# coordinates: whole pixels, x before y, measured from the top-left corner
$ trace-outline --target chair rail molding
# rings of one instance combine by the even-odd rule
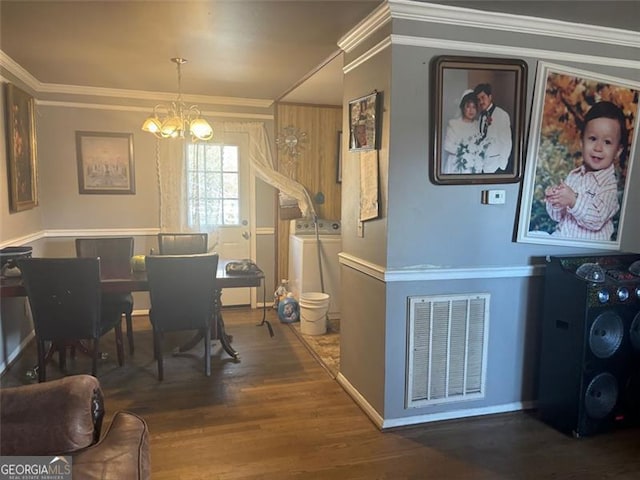
[[[436,281],[467,279],[489,279],[534,277],[544,275],[545,265],[478,266],[474,267],[450,267],[435,265],[414,265],[403,268],[391,269],[372,263],[342,251],[339,255],[340,264],[351,268],[386,283],[397,282]]]

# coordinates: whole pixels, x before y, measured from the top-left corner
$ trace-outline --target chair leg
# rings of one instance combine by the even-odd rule
[[[124,362],[124,356],[123,339],[122,328],[121,323],[117,323],[114,328],[116,342],[117,360],[119,366],[123,366]]]
[[[66,369],[66,347],[67,349],[66,343],[63,341],[57,344],[58,353],[59,361],[59,367],[61,371],[65,371]]]
[[[156,358],[157,362],[158,374],[159,381],[163,381],[163,357],[161,345],[161,333],[154,331],[154,354]]]
[[[37,340],[38,370],[38,382],[46,382],[46,360],[45,343],[41,340]]]
[[[126,312],[125,314],[126,324],[126,328],[129,346],[129,349],[131,356],[134,352],[133,328],[132,323],[132,313],[130,312]]]
[[[98,358],[100,354],[99,347],[99,338],[94,338],[92,344],[93,342],[92,361],[92,375],[97,378],[97,370]]]
[[[204,334],[205,358],[205,375],[210,377],[211,373],[211,329],[210,325],[205,328]]]

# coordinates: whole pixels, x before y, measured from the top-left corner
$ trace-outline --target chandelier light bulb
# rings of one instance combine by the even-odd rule
[[[190,126],[190,130],[192,135],[201,140],[210,140],[213,136],[213,132],[212,128],[207,121],[201,118],[197,118],[191,122]]]
[[[151,133],[156,134],[160,132],[161,130],[161,126],[158,118],[156,117],[150,117],[145,120],[145,121],[142,126],[142,130]]]

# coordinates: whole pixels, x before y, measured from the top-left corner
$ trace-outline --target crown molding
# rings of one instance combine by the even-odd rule
[[[342,37],[338,40],[338,45],[343,51],[348,52],[352,51],[355,47],[367,38],[373,33],[387,23],[391,21],[391,11],[389,7],[389,3],[385,2],[378,7]]]
[[[539,36],[551,37],[636,48],[640,48],[640,33],[626,30],[527,16],[477,10],[473,9],[408,0],[389,0],[379,7],[338,41],[338,45],[346,52],[350,52],[374,32],[393,19],[409,20],[465,27],[520,33]]]
[[[634,69],[640,69],[640,61],[623,58],[606,57],[568,52],[538,49],[526,47],[520,47],[472,42],[437,39],[433,38],[398,35],[391,35],[391,43],[401,45],[456,50],[467,52],[496,54],[507,56],[520,56],[575,63],[575,62],[594,65],[598,65]],[[350,63],[344,68],[350,67]]]
[[[175,100],[177,93],[155,92],[140,90],[115,89],[111,88],[81,86],[47,83],[42,83],[0,49],[0,67],[5,69],[34,91],[41,94],[66,94],[71,95],[129,99],[144,100],[158,102],[170,102]],[[193,103],[251,108],[270,108],[274,101],[270,99],[260,99],[182,94],[184,101]]]
[[[447,40],[435,38],[398,35],[391,35],[385,38],[348,64],[343,66],[343,73],[347,74],[386,48],[392,45],[399,45],[451,50],[469,53],[491,54],[520,57],[527,57],[564,62],[577,62],[589,65],[597,65],[640,70],[640,61],[623,58],[605,57],[558,51],[546,50],[523,47],[512,47],[508,46],[473,42]]]
[[[142,112],[148,115],[151,109],[147,107],[123,105],[117,105],[93,103],[71,102],[65,101],[35,100],[36,105],[40,107],[49,107],[72,108],[115,111],[138,112]],[[248,119],[268,121],[274,120],[274,114],[263,114],[239,112],[225,112],[206,110],[201,110],[201,114],[208,117],[223,118],[229,118]]]
[[[392,45],[393,41],[393,36],[389,36],[384,39],[365,52],[353,61],[343,67],[343,73],[346,74],[360,65],[364,63],[368,60]]]
[[[28,87],[35,91],[39,91],[41,84],[37,79],[5,53],[4,51],[0,49],[0,67],[5,69]]]

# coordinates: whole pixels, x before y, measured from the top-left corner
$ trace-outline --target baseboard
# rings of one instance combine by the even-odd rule
[[[515,402],[492,406],[475,408],[430,414],[415,415],[406,417],[391,419],[384,419],[375,409],[341,373],[338,373],[336,380],[377,427],[381,430],[440,421],[487,415],[505,413],[536,408],[536,401],[531,401]]]

